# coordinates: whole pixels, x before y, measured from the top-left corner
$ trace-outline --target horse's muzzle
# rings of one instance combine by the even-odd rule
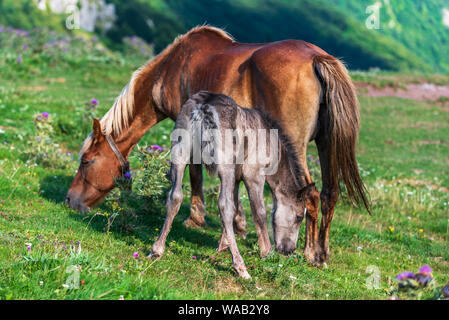
[[[277,251],[285,255],[288,255],[295,251],[296,247],[295,243],[289,239],[283,239],[280,243],[280,244],[276,246],[276,251]]]
[[[68,193],[65,200],[65,204],[71,208],[80,212],[81,213],[85,213],[89,211],[91,209],[83,203],[80,199],[72,194]]]

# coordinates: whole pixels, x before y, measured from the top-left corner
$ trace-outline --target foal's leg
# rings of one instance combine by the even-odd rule
[[[240,254],[238,249],[233,226],[233,219],[235,211],[234,196],[235,183],[234,172],[231,170],[227,170],[220,173],[221,185],[221,189],[219,199],[219,208],[221,217],[229,244],[229,247],[232,255],[233,267],[241,278],[251,278],[247,271],[243,259]]]
[[[190,217],[184,221],[186,226],[193,227],[201,227],[205,226],[205,214],[206,212],[204,204],[203,187],[203,179],[202,164],[191,164],[189,167],[189,171],[192,191],[191,194],[191,202]],[[236,214],[234,218],[234,229],[237,234],[244,238],[246,237],[246,220],[243,208],[240,202],[240,198],[235,196],[236,202]],[[237,191],[238,194],[238,188]]]
[[[234,192],[234,202],[235,208],[240,208],[236,212],[234,217],[233,224],[235,233],[239,235],[243,238],[246,238],[247,233],[246,232],[246,220],[240,200],[239,193],[239,189],[240,181],[235,183]],[[220,252],[227,250],[229,247],[229,243],[226,236],[224,228],[222,235],[220,239],[217,251]]]
[[[322,216],[319,235],[319,243],[321,251],[319,258],[320,263],[326,263],[329,259],[329,233],[336,203],[338,199],[338,184],[331,184],[330,179],[329,165],[330,157],[329,139],[326,139],[324,135],[320,135],[316,140],[316,142],[318,149],[321,167],[322,181],[322,190],[320,195]]]
[[[171,171],[172,187],[169,193],[166,205],[167,213],[164,225],[158,238],[153,245],[152,250],[151,257],[161,257],[164,251],[166,239],[169,232],[174,219],[178,212],[183,199],[182,188],[182,181],[186,165],[182,164],[180,165],[172,164]]]
[[[189,164],[189,171],[191,186],[191,198],[190,217],[184,222],[186,226],[195,227],[200,227],[205,226],[205,210],[203,192],[203,179],[202,164]]]
[[[260,255],[262,258],[268,255],[271,250],[271,244],[268,233],[267,221],[267,217],[265,208],[263,195],[265,178],[263,176],[256,180],[246,181],[245,180],[248,193],[254,221],[257,233],[260,250]]]

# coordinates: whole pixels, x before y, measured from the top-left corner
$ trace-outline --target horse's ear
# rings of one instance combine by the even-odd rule
[[[98,142],[105,138],[104,137],[101,127],[101,125],[100,121],[96,118],[94,118],[93,121],[93,133],[94,141],[97,142]]]

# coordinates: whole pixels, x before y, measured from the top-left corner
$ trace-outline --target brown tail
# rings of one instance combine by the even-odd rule
[[[367,190],[359,174],[359,170],[356,158],[356,144],[358,137],[360,125],[359,105],[355,89],[347,70],[343,64],[337,59],[329,55],[319,55],[314,58],[314,66],[322,84],[323,88],[323,99],[327,112],[329,122],[328,133],[330,148],[330,159],[329,168],[331,185],[339,185],[340,179],[344,182],[350,198],[355,204],[363,204],[370,213],[370,208]]]

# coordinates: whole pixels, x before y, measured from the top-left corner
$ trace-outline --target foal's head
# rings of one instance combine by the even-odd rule
[[[291,254],[296,248],[297,241],[300,227],[305,215],[309,212],[314,212],[317,210],[319,202],[319,194],[313,182],[301,190],[300,190],[296,197],[285,197],[276,203],[276,208],[273,214],[273,232],[276,250],[284,254]]]
[[[89,209],[103,198],[108,192],[114,188],[115,184],[115,178],[121,175],[122,171],[122,166],[114,153],[103,132],[99,120],[94,119],[92,135],[84,142],[87,144],[81,153],[81,159],[79,168],[67,194],[66,203],[73,209],[83,212],[89,211]]]

